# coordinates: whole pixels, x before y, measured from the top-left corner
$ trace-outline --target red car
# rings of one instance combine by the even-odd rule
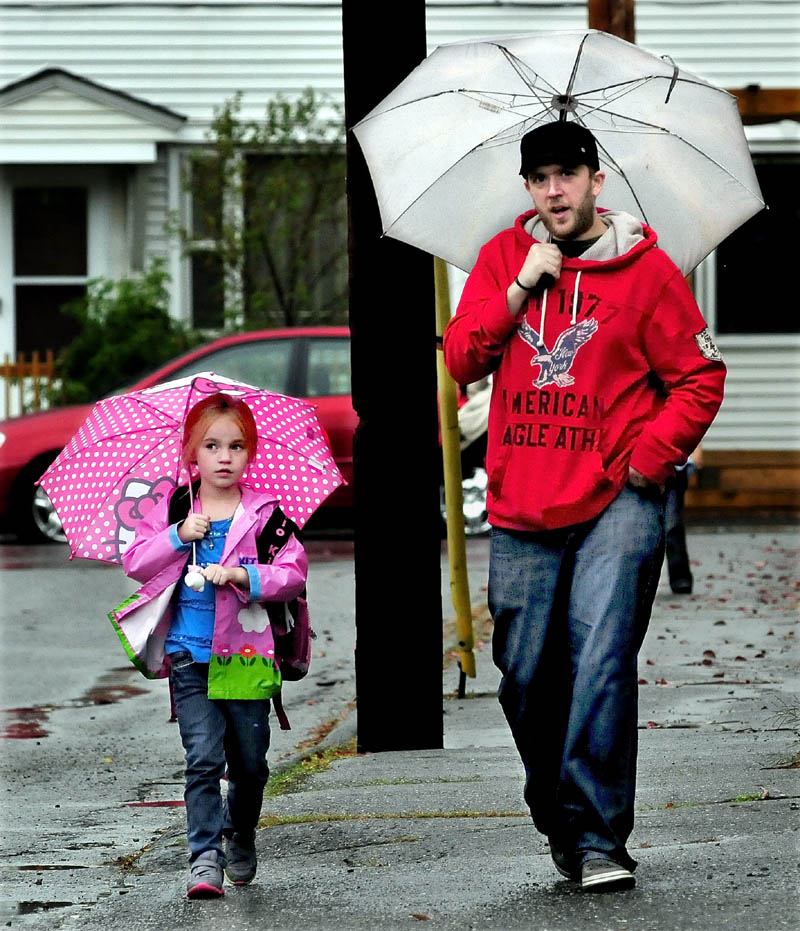
[[[350,335],[347,327],[309,327],[241,333],[221,338],[170,361],[135,383],[121,387],[120,392],[141,389],[200,371],[212,371],[273,391],[308,399],[316,406],[321,424],[327,433],[336,462],[349,485],[337,489],[325,503],[326,508],[348,508],[352,505],[353,435],[357,421],[351,400],[350,375]],[[34,484],[82,424],[92,408],[92,404],[61,407],[0,422],[0,525],[27,541],[64,540],[60,522],[45,494]]]

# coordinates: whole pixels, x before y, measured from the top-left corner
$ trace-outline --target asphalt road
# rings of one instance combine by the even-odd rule
[[[693,528],[689,543],[696,575],[695,595],[674,598],[663,577],[650,630],[640,657],[640,784],[636,856],[642,860],[642,886],[621,896],[587,901],[557,877],[521,808],[519,763],[494,697],[497,674],[489,662],[488,627],[477,612],[478,679],[470,681],[467,701],[452,700],[457,671],[444,669],[446,750],[412,754],[370,754],[340,761],[301,790],[265,806],[286,822],[259,835],[260,857],[281,861],[241,896],[234,891],[205,912],[183,897],[182,754],[168,711],[165,683],[149,683],[129,669],[104,612],[125,594],[120,571],[90,564],[65,564],[59,548],[25,549],[0,545],[3,626],[2,708],[6,709],[1,778],[4,925],[25,931],[54,928],[134,929],[405,928],[430,918],[440,928],[640,929],[769,931],[796,927],[797,773],[783,763],[797,748],[796,724],[775,717],[788,702],[797,708],[798,529],[752,526],[734,531],[723,527]],[[294,731],[275,734],[271,762],[285,765],[345,709],[353,696],[353,564],[347,541],[311,543],[310,597],[319,638],[311,676],[286,692]],[[474,540],[468,546],[473,604],[484,600],[488,540]],[[450,817],[429,821],[431,812],[473,811],[467,823]],[[134,870],[116,866],[143,852]],[[449,614],[446,571],[443,575],[443,610]],[[445,644],[453,640],[452,623],[445,623]]]

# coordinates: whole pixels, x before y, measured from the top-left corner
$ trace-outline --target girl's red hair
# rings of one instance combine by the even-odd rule
[[[252,461],[257,449],[258,438],[256,424],[251,410],[244,401],[220,392],[209,396],[196,403],[189,412],[184,423],[182,450],[182,460],[187,466],[194,460],[197,448],[213,422],[221,415],[231,415],[236,421],[242,433],[248,455],[248,462]]]

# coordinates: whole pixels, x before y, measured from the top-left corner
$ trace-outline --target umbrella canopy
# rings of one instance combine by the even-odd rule
[[[598,206],[627,211],[655,228],[661,245],[686,275],[729,234],[764,206],[734,96],[716,86],[622,39],[596,30],[552,32],[448,44],[439,47],[353,129],[370,168],[385,233],[440,257],[469,272],[482,245],[532,205],[519,177],[521,136],[537,126],[560,119],[578,121],[594,134],[606,180]]]
[[[243,399],[253,413],[258,433],[257,452],[241,479],[255,490],[277,497],[285,514],[300,527],[343,481],[313,407],[305,401],[264,390],[209,372],[98,401],[86,421],[38,482],[50,498],[61,520],[72,556],[117,563],[134,536],[137,523],[176,485],[190,480],[181,460],[183,424],[188,411],[203,397],[220,391]]]

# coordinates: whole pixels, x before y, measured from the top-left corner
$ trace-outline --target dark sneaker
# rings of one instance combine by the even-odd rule
[[[584,862],[581,868],[581,889],[588,891],[610,891],[630,888],[635,885],[635,879],[631,871],[610,859],[594,858]]]
[[[226,866],[225,872],[229,880],[235,885],[246,885],[255,878],[257,866],[257,858],[254,838],[247,839],[239,834],[235,834],[229,839],[225,839]]]
[[[224,877],[219,855],[217,851],[206,851],[198,856],[191,864],[189,878],[187,884],[187,896],[191,899],[215,898],[224,895],[223,883]]]
[[[580,879],[580,871],[576,864],[574,856],[569,854],[558,847],[551,839],[550,846],[551,857],[557,871],[565,878],[577,881]]]

